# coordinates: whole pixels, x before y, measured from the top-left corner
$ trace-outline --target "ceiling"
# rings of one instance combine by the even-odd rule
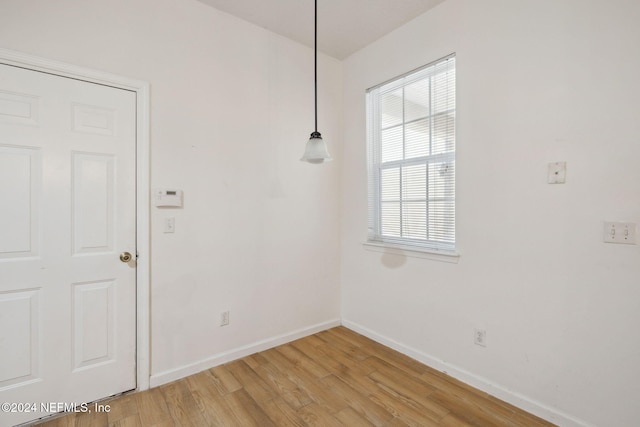
[[[318,50],[339,59],[343,59],[445,0],[319,0],[318,5]],[[203,3],[313,48],[314,0],[198,0]]]

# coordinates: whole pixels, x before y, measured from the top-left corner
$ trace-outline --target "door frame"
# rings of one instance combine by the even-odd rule
[[[0,63],[62,76],[136,92],[136,244],[138,253],[136,275],[136,391],[147,390],[150,385],[150,222],[150,145],[149,116],[150,108],[149,93],[150,87],[149,83],[95,70],[6,49],[0,48]]]

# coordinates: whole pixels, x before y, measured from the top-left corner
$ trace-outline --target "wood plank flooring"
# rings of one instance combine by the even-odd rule
[[[410,426],[553,426],[551,424],[430,368],[414,360],[343,327],[337,327],[281,346],[246,357],[148,391],[128,394],[100,403],[110,406],[110,412],[73,413],[38,424],[37,427],[137,427],[208,426],[243,427],[296,426],[300,427],[363,426],[391,427]]]

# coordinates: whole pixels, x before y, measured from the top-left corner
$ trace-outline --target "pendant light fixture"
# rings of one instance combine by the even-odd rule
[[[310,139],[307,142],[304,154],[300,161],[305,161],[310,163],[317,164],[332,160],[332,158],[328,152],[326,143],[317,129],[318,115],[317,98],[317,0],[314,0],[315,9],[314,12],[314,85],[315,107],[315,131],[311,133]]]

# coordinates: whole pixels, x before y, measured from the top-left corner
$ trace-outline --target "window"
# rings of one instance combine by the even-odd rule
[[[367,93],[367,125],[369,189],[369,241],[407,246],[422,250],[454,252],[455,246],[455,56],[451,55],[417,70],[371,89]]]

